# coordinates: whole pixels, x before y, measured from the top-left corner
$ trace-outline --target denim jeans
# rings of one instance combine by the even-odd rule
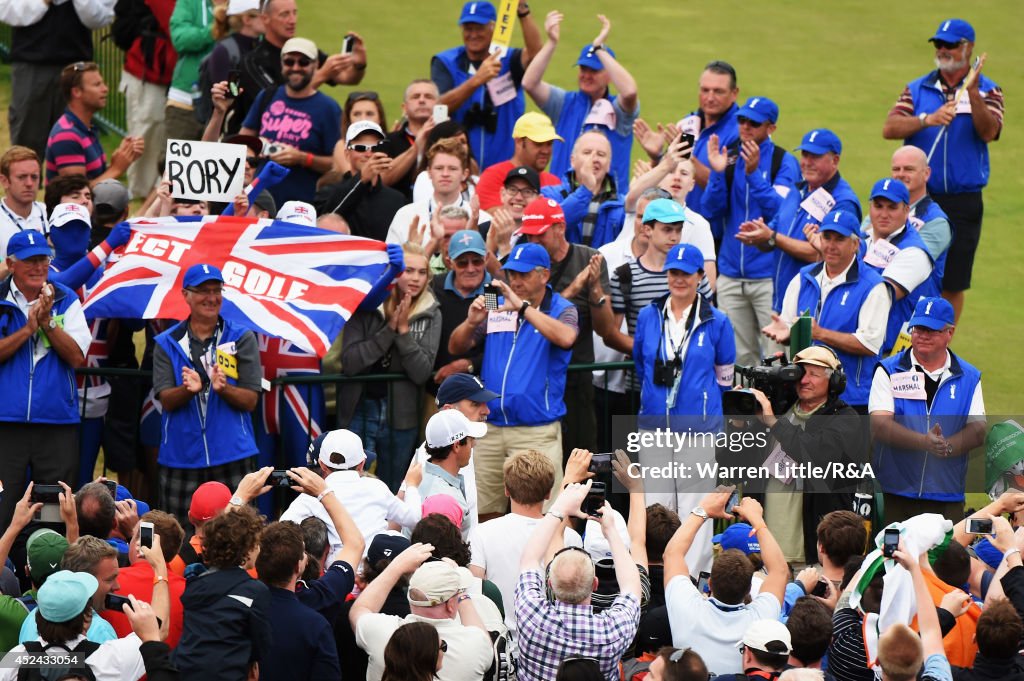
[[[388,402],[386,398],[364,398],[357,405],[348,429],[362,439],[367,458],[367,468],[375,457],[377,463],[376,474],[393,492],[397,492],[407,470],[415,448],[417,428],[403,429],[394,429],[389,427],[387,419],[388,411]]]

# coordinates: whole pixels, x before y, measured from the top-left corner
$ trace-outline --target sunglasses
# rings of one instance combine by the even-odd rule
[[[934,40],[933,43],[936,49],[942,49],[953,50],[959,48],[964,41],[960,41],[953,43],[941,40]]]
[[[307,68],[312,62],[312,60],[306,57],[300,57],[296,58],[288,57],[282,58],[282,65],[289,68],[296,66],[303,68]]]
[[[439,646],[439,650],[446,653],[448,650],[448,642],[442,639],[440,642]]]
[[[753,120],[743,116],[737,116],[737,121],[739,125],[748,125],[754,128],[759,128],[763,126],[765,122],[757,122]]]
[[[374,91],[354,91],[349,93],[346,100],[348,104],[360,101],[377,101],[379,97],[378,93]]]
[[[258,162],[258,158],[254,156],[247,156],[245,159],[245,163],[250,166],[255,167]]]
[[[378,144],[368,145],[370,144],[361,144],[357,143],[348,145],[348,149],[353,151],[360,152],[372,152],[377,148]]]

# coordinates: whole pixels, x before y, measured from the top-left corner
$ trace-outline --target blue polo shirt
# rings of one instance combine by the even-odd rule
[[[451,271],[447,273],[444,282],[444,290],[452,292],[461,299],[474,299],[478,296],[484,294],[484,287],[491,283],[492,278],[490,274],[486,272],[483,281],[480,286],[468,295],[464,297],[461,293],[455,286],[454,281],[455,273]]]
[[[341,675],[335,640],[330,623],[320,614],[300,602],[293,591],[269,586],[271,601],[269,615],[274,642],[271,649],[262,653],[260,659],[260,678],[266,681],[289,681],[293,679],[336,681]]]

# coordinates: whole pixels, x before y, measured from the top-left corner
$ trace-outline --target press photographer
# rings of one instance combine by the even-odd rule
[[[845,388],[846,378],[839,358],[831,348],[819,345],[806,348],[793,357],[793,366],[797,369],[796,400],[784,414],[776,416],[772,401],[763,391],[756,388],[749,389],[761,408],[757,418],[768,428],[772,438],[764,465],[771,475],[764,485],[764,517],[769,526],[777,529],[777,537],[788,562],[813,561],[816,554],[816,527],[823,516],[832,511],[851,509],[859,479],[834,477],[822,480],[800,474],[799,464],[823,466],[841,462],[843,468],[866,461],[867,442],[856,411],[839,397]]]

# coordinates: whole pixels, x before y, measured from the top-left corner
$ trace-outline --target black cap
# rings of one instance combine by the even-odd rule
[[[529,167],[522,166],[511,169],[506,176],[504,183],[507,186],[509,182],[515,179],[526,181],[533,189],[539,193],[541,188],[541,184],[539,175],[535,169]]]
[[[410,540],[399,534],[391,534],[387,532],[383,532],[374,536],[367,551],[367,558],[370,565],[374,565],[383,559],[392,560],[405,550],[411,546]]]

